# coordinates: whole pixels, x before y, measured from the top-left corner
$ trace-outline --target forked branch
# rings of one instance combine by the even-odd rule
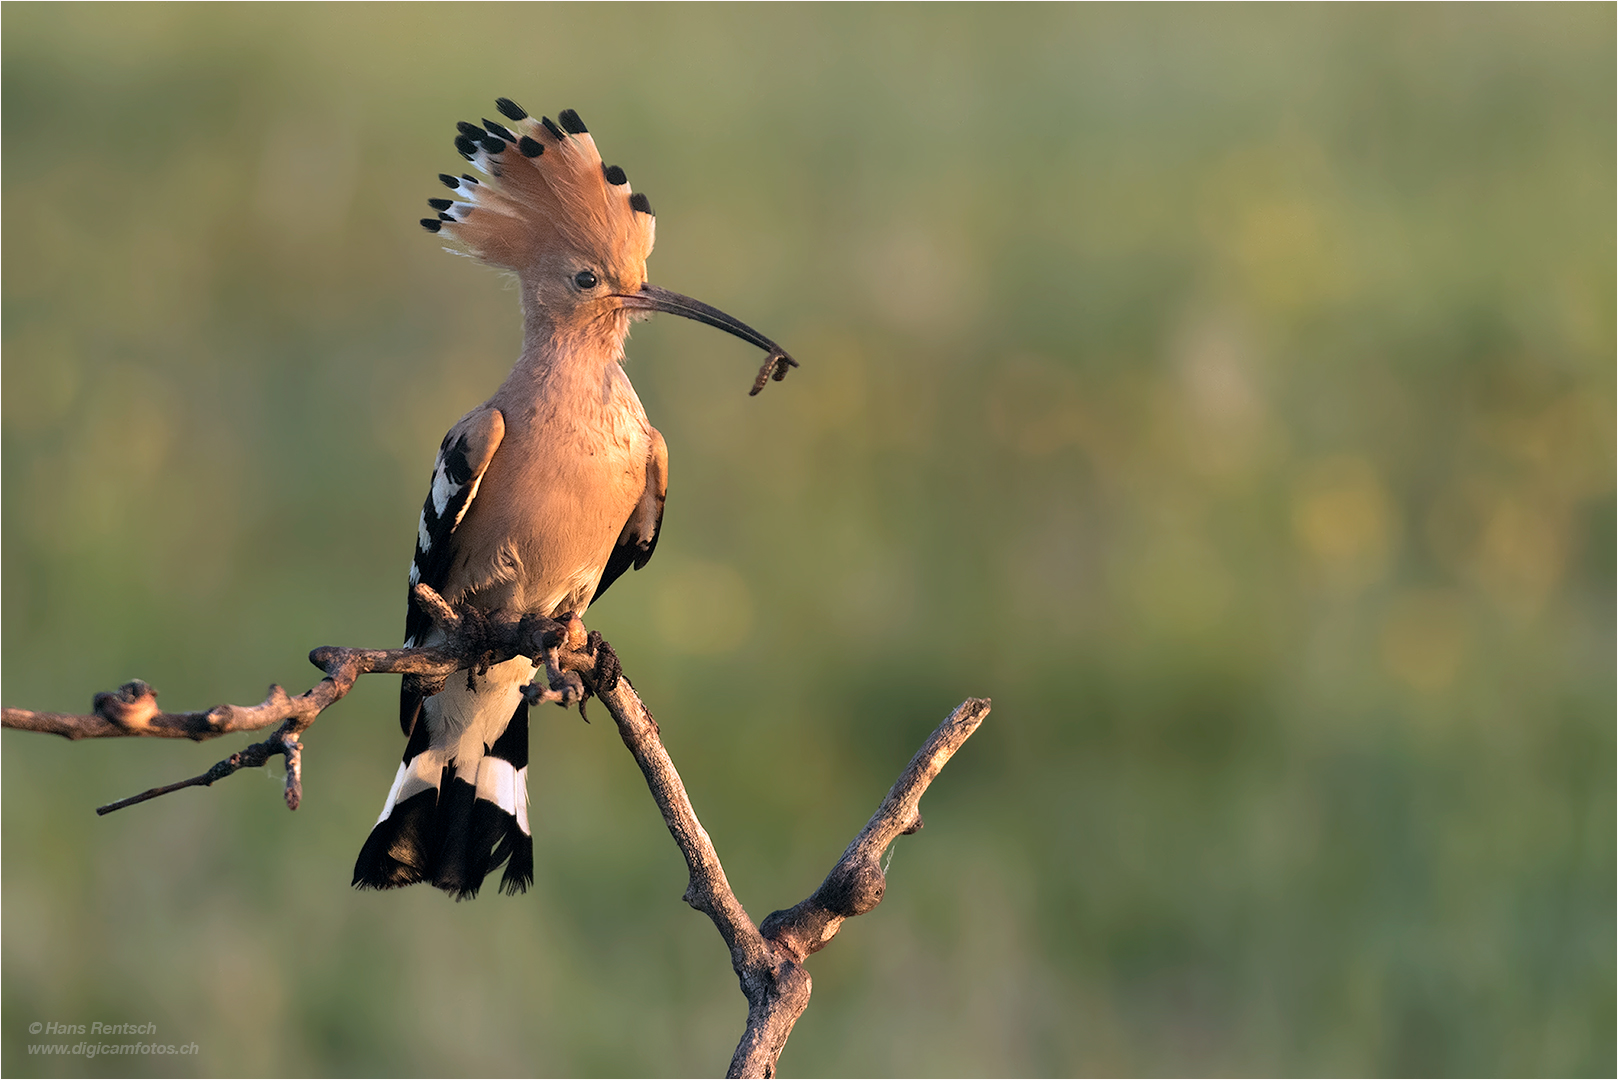
[[[831,941],[846,918],[870,912],[881,900],[886,888],[881,858],[894,839],[922,828],[919,800],[939,771],[989,714],[988,699],[967,699],[932,733],[898,779],[875,814],[813,894],[790,909],[771,913],[760,926],[754,924],[732,891],[714,847],[697,818],[677,772],[659,738],[657,725],[626,679],[601,696],[642,771],[670,831],[688,864],[689,883],[683,899],[710,918],[731,952],[732,965],[749,1004],[747,1024],[727,1072],[730,1077],[771,1077],[792,1029],[809,1002],[812,983],[802,961]]]
[[[732,1077],[772,1077],[788,1036],[809,1002],[812,981],[802,962],[834,938],[844,919],[873,910],[885,892],[882,857],[893,840],[922,828],[919,801],[933,779],[990,712],[988,699],[967,699],[926,740],[876,812],[810,897],[755,924],[732,892],[718,856],[659,737],[659,727],[627,678],[603,674],[599,652],[576,618],[562,622],[530,616],[519,619],[490,618],[470,608],[453,608],[428,587],[417,585],[414,598],[432,618],[443,640],[433,647],[380,650],[321,647],[309,658],[327,677],[295,699],[275,685],[259,706],[220,705],[201,712],[166,713],[157,708],[155,690],[139,680],[95,697],[91,714],[75,715],[4,708],[3,727],[57,734],[67,738],[144,737],[204,739],[280,725],[267,739],[244,748],[202,774],[97,808],[102,814],[187,787],[203,786],[281,755],[287,760],[286,802],[294,810],[301,799],[301,735],[365,673],[393,673],[416,677],[431,694],[460,670],[479,671],[522,654],[540,665],[529,700],[584,705],[579,691],[585,688],[607,705],[690,869],[685,901],[709,917],[724,940],[749,1007],[746,1027],[729,1066]]]

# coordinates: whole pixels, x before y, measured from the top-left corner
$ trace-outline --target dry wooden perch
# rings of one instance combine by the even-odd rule
[[[990,712],[989,700],[973,698],[962,703],[926,740],[875,813],[810,897],[755,924],[732,892],[718,856],[659,737],[658,725],[626,677],[598,678],[597,636],[586,635],[577,618],[562,622],[530,616],[517,620],[488,618],[471,609],[452,608],[427,586],[417,585],[414,597],[444,634],[445,641],[434,647],[382,650],[321,647],[309,658],[327,677],[297,698],[274,685],[259,706],[220,705],[201,712],[165,713],[157,708],[155,690],[140,680],[95,696],[92,713],[77,715],[4,708],[0,720],[6,728],[56,734],[69,738],[143,737],[205,739],[280,725],[268,738],[229,756],[201,775],[150,790],[96,809],[100,815],[187,787],[207,786],[245,767],[258,767],[277,755],[287,759],[286,803],[295,810],[301,798],[301,736],[325,709],[346,695],[361,674],[402,673],[440,683],[460,670],[479,670],[521,654],[543,665],[529,691],[530,700],[580,705],[593,694],[608,708],[690,869],[685,901],[709,917],[724,940],[749,1007],[746,1028],[729,1065],[729,1077],[770,1077],[795,1023],[808,1004],[812,983],[803,961],[831,941],[846,918],[867,913],[881,901],[886,887],[881,858],[894,839],[922,828],[919,801],[933,779]]]

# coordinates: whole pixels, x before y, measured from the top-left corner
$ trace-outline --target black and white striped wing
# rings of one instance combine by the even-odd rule
[[[477,494],[485,472],[506,431],[502,413],[492,406],[484,406],[468,414],[446,434],[435,461],[430,488],[419,519],[416,545],[409,577],[410,589],[422,582],[442,594],[457,551],[456,532]],[[424,642],[431,627],[430,619],[412,601],[408,601],[404,646],[411,647]],[[406,679],[401,689],[400,722],[406,736],[411,734],[423,700]]]
[[[439,710],[427,711],[416,680],[406,676],[401,685],[400,720],[408,740],[392,790],[356,861],[353,883],[356,888],[392,888],[427,880],[462,900],[476,895],[486,875],[503,864],[507,866],[500,888],[509,893],[523,892],[533,879],[532,839],[526,811],[527,706],[519,694],[513,701],[509,679],[504,687],[488,679],[475,689],[465,682],[446,687],[440,694],[457,699],[445,708],[467,722],[466,729],[433,721]],[[505,432],[502,413],[488,406],[475,410],[451,429],[441,444],[420,519],[410,580],[452,595],[450,578],[465,537],[458,533]],[[412,603],[407,610],[406,646],[430,642],[431,620]]]

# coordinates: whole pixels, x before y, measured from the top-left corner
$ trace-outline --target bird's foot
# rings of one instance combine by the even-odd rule
[[[476,679],[486,674],[495,661],[497,629],[486,613],[469,603],[464,603],[453,606],[453,613],[456,618],[456,630],[464,642],[471,661],[466,669],[466,687],[469,692],[475,692],[477,688]]]
[[[588,693],[579,674],[573,671],[561,672],[551,664],[547,664],[545,672],[536,672],[535,678],[524,687],[524,698],[530,706],[546,703],[555,703],[565,707],[581,703]]]
[[[547,636],[547,645],[542,655],[543,686],[539,671],[523,691],[530,706],[551,701],[566,707],[577,703],[583,711],[583,702],[589,693],[582,677],[575,671],[562,671],[560,663],[560,651],[564,646],[574,651],[582,648],[589,638],[583,624],[576,614],[570,612],[555,622],[556,634]]]
[[[587,630],[576,614],[568,613],[555,620],[547,620],[546,647],[538,658],[543,668],[523,691],[530,706],[551,701],[564,706],[577,705],[582,719],[589,722],[585,704],[589,697],[614,692],[622,677],[622,667],[616,653],[600,632]],[[593,656],[594,666],[588,671],[562,670],[560,653],[564,648],[575,653],[585,650]]]
[[[596,695],[610,693],[615,690],[622,675],[621,663],[612,647],[598,631],[590,631],[587,638],[587,646],[595,655],[595,665],[591,680]]]
[[[613,691],[617,686],[622,675],[622,668],[615,652],[598,631],[589,631],[586,640],[586,646],[595,657],[595,664],[584,685],[584,696],[578,702],[579,715],[588,724],[589,718],[586,709],[586,702],[590,696],[599,696]]]

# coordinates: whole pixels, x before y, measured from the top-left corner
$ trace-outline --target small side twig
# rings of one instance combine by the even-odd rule
[[[347,694],[362,673],[401,673],[440,687],[456,671],[483,669],[521,654],[540,667],[526,694],[530,701],[582,705],[585,693],[594,693],[608,708],[689,868],[684,901],[710,918],[724,941],[748,1004],[747,1024],[730,1063],[729,1077],[770,1077],[795,1024],[808,1004],[812,983],[803,961],[831,941],[847,918],[870,912],[886,891],[881,859],[893,840],[922,828],[919,801],[936,775],[990,712],[988,699],[967,699],[927,739],[864,828],[810,897],[755,924],[732,891],[718,856],[659,737],[658,724],[597,635],[588,635],[577,617],[559,621],[530,616],[512,621],[449,606],[433,590],[417,585],[414,597],[437,627],[434,646],[388,650],[321,647],[309,658],[327,677],[295,699],[275,685],[259,706],[222,705],[200,712],[170,714],[157,710],[155,690],[139,681],[95,698],[93,714],[77,715],[3,709],[4,727],[58,734],[70,739],[128,736],[204,739],[281,724],[269,737],[230,756],[199,776],[158,787],[97,809],[101,815],[188,787],[204,786],[282,755],[287,761],[286,802],[294,810],[301,800],[301,735],[325,709]]]
[[[207,786],[244,768],[257,768],[276,755],[287,761],[286,803],[294,811],[301,801],[301,736],[324,711],[347,694],[361,675],[373,673],[406,674],[440,682],[458,670],[482,667],[520,655],[539,656],[572,639],[565,625],[546,619],[490,619],[452,607],[429,587],[417,584],[412,597],[432,619],[443,640],[433,646],[378,650],[326,646],[312,650],[308,659],[327,676],[304,694],[291,698],[280,685],[271,685],[264,701],[255,706],[222,704],[203,711],[165,713],[156,706],[157,691],[138,679],[112,692],[95,695],[91,714],[68,714],[9,708],[0,709],[0,727],[60,735],[71,740],[116,737],[188,738],[197,741],[280,725],[270,737],[233,754],[197,777],[154,788],[96,809],[101,815],[188,787]],[[463,632],[469,622],[477,624],[472,632]]]
[[[265,765],[272,756],[283,755],[287,761],[286,800],[289,808],[295,810],[301,801],[301,745],[296,735],[288,735],[278,731],[268,739],[251,745],[216,764],[203,774],[181,781],[153,788],[141,793],[96,808],[97,815],[104,815],[187,787],[211,785],[243,768],[257,768]]]

